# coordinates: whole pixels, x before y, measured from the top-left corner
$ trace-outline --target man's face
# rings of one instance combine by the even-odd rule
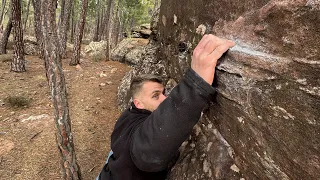
[[[151,112],[155,110],[166,98],[166,97],[164,94],[164,88],[162,84],[155,82],[154,82],[149,81],[144,83],[140,91],[137,96],[134,100],[134,102],[137,108],[141,109],[145,109],[151,111]]]

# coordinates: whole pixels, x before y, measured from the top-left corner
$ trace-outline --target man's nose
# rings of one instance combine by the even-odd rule
[[[162,94],[160,94],[160,96],[161,102],[165,100],[165,99],[168,97]]]

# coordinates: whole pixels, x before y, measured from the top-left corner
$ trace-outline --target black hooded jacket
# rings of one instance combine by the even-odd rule
[[[116,123],[114,130],[111,137],[111,148],[114,154],[109,158],[109,163],[105,165],[99,177],[99,180],[164,180],[172,165],[176,162],[178,155],[178,150],[180,146],[189,136],[194,126],[199,120],[202,111],[206,104],[211,100],[214,93],[214,88],[206,82],[195,72],[190,68],[186,73],[182,81],[172,90],[170,94],[159,106],[156,110],[151,113],[150,111],[138,109],[133,105],[122,114]]]

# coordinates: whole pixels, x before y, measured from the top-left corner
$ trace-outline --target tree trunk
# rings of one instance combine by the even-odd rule
[[[22,28],[21,17],[21,1],[19,0],[12,0],[12,23],[13,29],[14,49],[14,55],[13,60],[11,64],[11,71],[18,72],[25,72],[26,70],[25,66],[24,53],[23,34]]]
[[[159,3],[159,0],[155,0],[154,3],[154,7],[157,7]]]
[[[43,41],[41,27],[41,13],[42,15],[41,8],[41,4],[42,4],[41,0],[32,0],[32,3],[34,11],[34,28],[35,36],[37,40],[38,48],[38,54],[40,58],[42,58],[44,54],[43,51]],[[45,64],[46,69],[47,69],[47,65]]]
[[[2,0],[2,7],[0,17],[0,26],[1,26],[5,11],[6,4],[6,0]]]
[[[135,25],[135,17],[134,14],[131,18],[130,27],[129,32],[131,33],[133,29],[133,28]]]
[[[98,41],[99,32],[100,20],[100,0],[98,0],[96,6],[96,27],[94,32],[93,41],[96,42]]]
[[[119,9],[119,35],[118,42],[120,42],[125,38],[124,31],[126,34],[126,30],[125,29],[123,20],[121,18],[121,13],[124,13],[120,10],[122,9]]]
[[[110,40],[109,53],[111,49],[112,50],[116,43],[116,39],[115,41],[117,28],[117,24],[118,20],[117,22],[118,5],[117,1],[115,1],[113,6],[112,9],[112,16],[110,22],[110,33],[108,34],[110,34],[109,38],[110,36]]]
[[[110,60],[110,40],[111,34],[109,33],[113,32],[111,30],[111,25],[110,27],[111,22],[111,18],[110,18],[113,13],[111,12],[113,12],[114,0],[109,0],[108,2],[106,18],[106,30],[105,34],[106,38],[105,38],[107,42],[106,53],[106,60]]]
[[[88,6],[88,0],[83,0],[82,3],[81,15],[77,26],[75,39],[74,42],[73,55],[69,64],[69,65],[74,66],[78,64],[80,64],[80,57],[81,45],[83,34],[86,19],[86,15]]]
[[[117,19],[116,23],[115,38],[115,45],[116,45],[118,44],[120,40],[118,40],[121,38],[122,32],[121,28],[121,24],[120,13],[119,8],[118,6],[117,13]],[[119,37],[120,35],[120,38]]]
[[[104,13],[105,15],[105,8],[103,7],[100,12],[101,16],[100,17],[100,24],[98,36],[98,41],[101,41],[102,40],[104,36],[103,37],[105,24],[104,18],[105,19]]]
[[[64,12],[65,4],[65,0],[60,0],[58,4],[60,3],[60,8],[61,6],[60,13],[60,17],[58,23],[58,37],[59,35],[59,30],[61,25],[61,21],[62,22],[64,17],[64,13],[65,11]]]
[[[52,99],[54,107],[54,117],[57,130],[56,138],[61,158],[61,162],[62,174],[63,179],[73,180],[77,180],[81,179],[80,169],[76,161],[76,156],[74,150],[73,138],[71,130],[71,126],[69,112],[67,97],[65,78],[60,59],[59,50],[59,45],[55,18],[56,0],[43,0],[42,8],[46,8],[42,10],[43,14],[42,19],[43,17],[42,25],[43,29],[44,49],[45,53],[44,60],[48,64],[48,68],[46,72],[49,78],[48,80]]]
[[[109,29],[110,23],[111,22],[110,19],[112,18],[110,18],[112,15],[112,7],[114,4],[114,0],[108,0],[108,3],[106,9],[104,23],[104,30],[103,28],[104,39],[108,40],[107,39],[108,35],[106,34]]]
[[[10,15],[10,17],[5,30],[1,39],[0,44],[0,54],[6,54],[6,48],[9,37],[11,32],[12,26],[12,18]]]
[[[74,6],[72,6],[71,11],[71,20],[70,35],[70,42],[73,42],[74,38],[75,25],[74,22]]]
[[[66,51],[67,35],[69,24],[70,16],[73,0],[63,0],[64,4],[61,7],[60,25],[58,30],[60,49],[60,56],[63,58],[67,57],[66,56]]]
[[[28,0],[28,3],[26,12],[26,16],[24,22],[24,27],[23,25],[24,31],[25,33],[27,25],[27,23],[29,14],[30,2],[32,1]]]

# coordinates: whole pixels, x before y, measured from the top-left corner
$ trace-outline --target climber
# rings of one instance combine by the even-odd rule
[[[211,100],[215,90],[211,85],[214,79],[215,67],[219,58],[231,47],[234,46],[234,42],[211,35],[204,35],[194,50],[190,69],[188,69],[180,83],[175,87],[167,97],[164,94],[164,88],[161,79],[153,75],[144,75],[133,79],[130,88],[133,101],[131,105],[120,117],[117,121],[111,136],[111,151],[108,160],[97,179],[102,180],[159,180],[164,180],[171,168],[175,163],[179,156],[179,146],[186,140],[190,134],[194,125],[198,122],[202,111],[206,104]]]

